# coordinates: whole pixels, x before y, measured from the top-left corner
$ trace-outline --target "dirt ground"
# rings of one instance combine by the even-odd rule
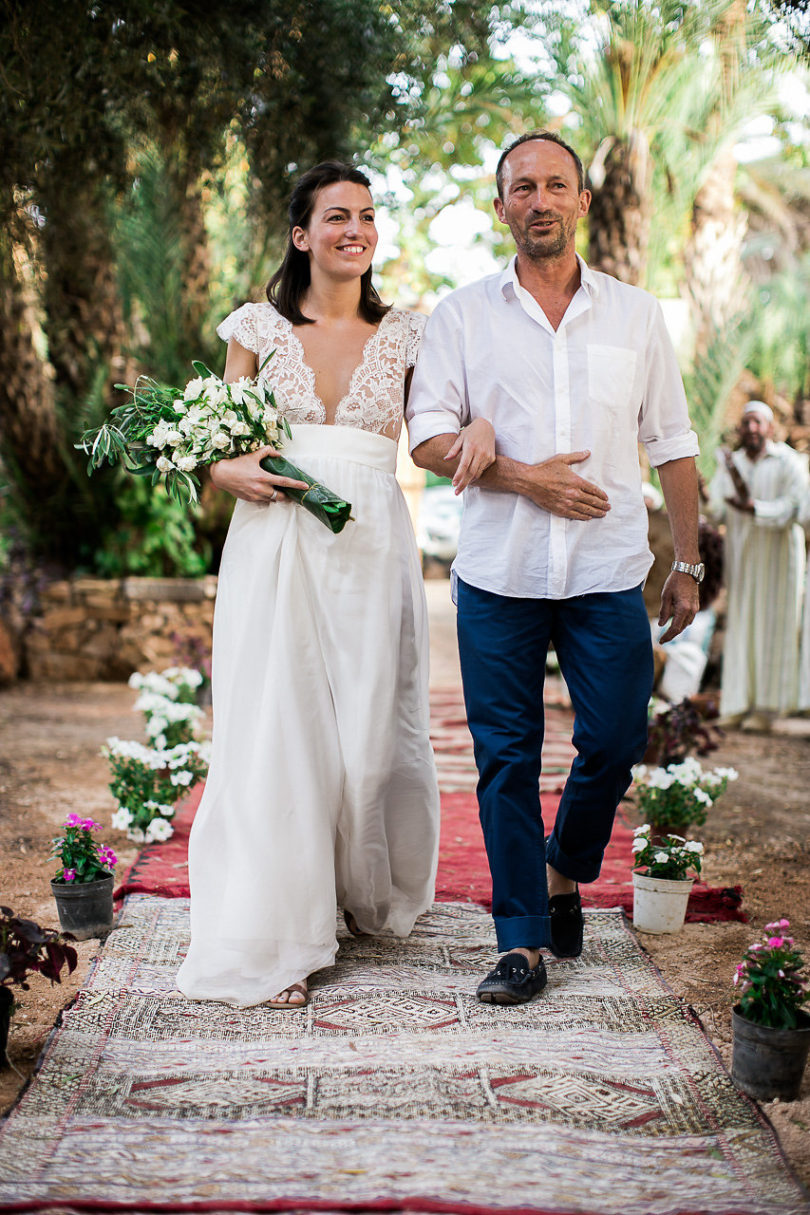
[[[733,1002],[732,973],[743,952],[768,921],[787,915],[797,942],[810,962],[810,722],[786,721],[769,736],[729,733],[711,761],[738,768],[740,777],[713,809],[701,834],[706,846],[705,878],[711,885],[742,885],[750,923],[692,924],[673,937],[641,937],[672,990],[696,1011],[727,1067],[731,1062],[730,1007]],[[77,812],[107,824],[114,808],[99,747],[107,736],[141,737],[130,688],[122,684],[36,686],[23,683],[0,692],[0,902],[48,927],[59,927],[48,883],[56,868],[49,856],[50,842],[67,813]],[[0,1071],[0,1113],[7,1111],[31,1074],[47,1036],[62,1009],[74,995],[98,947],[97,940],[79,944],[79,968],[57,987],[35,975],[13,1018],[9,1046],[10,1068]],[[810,1187],[810,1067],[799,1101],[764,1106],[798,1175]],[[134,857],[136,848],[111,827],[103,837],[120,855],[119,875]],[[440,656],[433,673],[452,674],[452,664]]]

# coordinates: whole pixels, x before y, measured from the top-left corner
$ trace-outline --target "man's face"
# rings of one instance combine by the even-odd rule
[[[520,145],[509,153],[503,165],[503,199],[496,199],[494,205],[499,220],[509,226],[519,252],[535,262],[558,258],[574,250],[576,226],[579,218],[587,214],[591,196],[588,190],[579,191],[576,165],[570,154],[560,146],[548,140],[533,140]]]
[[[769,419],[763,414],[756,412],[750,412],[743,415],[738,427],[738,432],[742,448],[750,458],[755,458],[762,454],[767,440],[771,437],[773,426]]]

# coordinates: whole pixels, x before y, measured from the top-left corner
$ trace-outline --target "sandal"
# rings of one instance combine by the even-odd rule
[[[289,985],[283,989],[283,992],[302,994],[303,999],[299,1001],[273,999],[265,1001],[265,1006],[270,1008],[283,1010],[287,1011],[303,1009],[309,1001],[309,992],[306,983],[296,982]]]
[[[354,916],[350,911],[344,909],[343,913],[344,921],[349,932],[354,937],[364,937],[368,935],[360,929]]]

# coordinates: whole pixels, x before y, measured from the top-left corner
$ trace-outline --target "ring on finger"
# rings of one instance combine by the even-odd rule
[[[272,494],[270,498],[270,501],[275,501],[277,497],[277,492],[278,492],[274,487]]]

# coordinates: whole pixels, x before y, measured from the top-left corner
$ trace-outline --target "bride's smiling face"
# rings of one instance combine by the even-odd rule
[[[316,266],[329,277],[341,279],[359,278],[370,266],[378,240],[374,208],[370,193],[365,186],[351,182],[338,182],[324,187],[316,194],[309,223],[306,228],[294,227],[291,236],[296,248],[308,254],[312,268]]]

